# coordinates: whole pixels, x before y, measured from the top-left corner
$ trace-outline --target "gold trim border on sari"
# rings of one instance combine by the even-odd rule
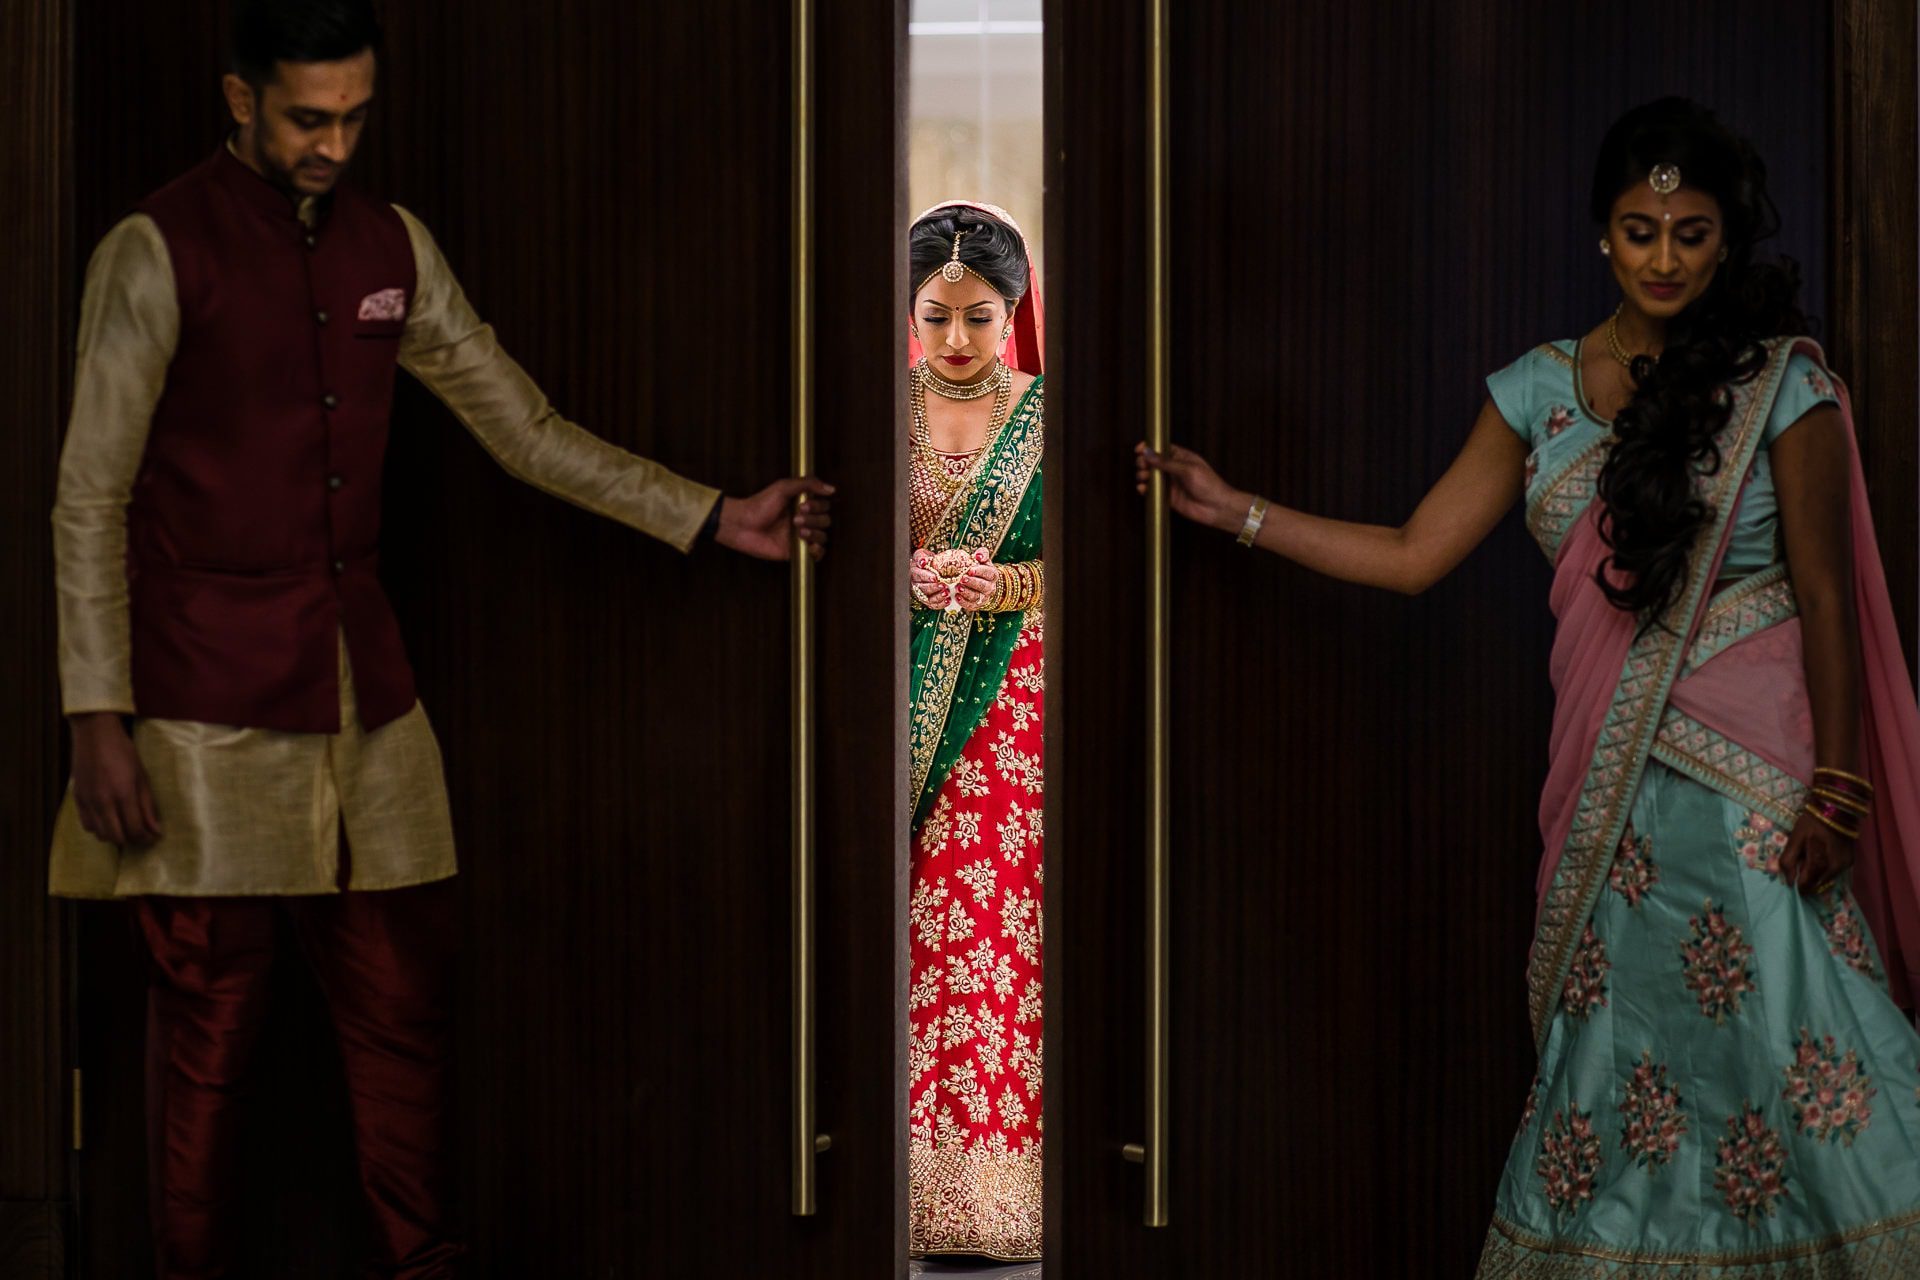
[[[1686,1252],[1633,1251],[1535,1235],[1495,1214],[1484,1248],[1476,1280],[1714,1280],[1850,1280],[1865,1276],[1912,1276],[1920,1273],[1920,1209],[1825,1237],[1747,1250]]]
[[[1583,929],[1607,874],[1685,651],[1683,635],[1657,625],[1634,639],[1596,742],[1571,828],[1540,912],[1526,972],[1530,1018],[1537,1052],[1544,1049],[1553,1009],[1568,974]],[[1714,513],[1711,528],[1696,539],[1690,558],[1685,595],[1670,614],[1691,622],[1697,617],[1750,466],[1764,434],[1764,424],[1794,345],[1791,339],[1772,340],[1767,363],[1749,382],[1732,388],[1733,404],[1728,425],[1717,438],[1721,462],[1703,495]]]
[[[1598,476],[1614,438],[1609,431],[1587,446],[1557,473],[1543,484],[1539,493],[1525,510],[1525,527],[1551,563],[1557,558],[1559,549],[1567,534],[1596,495]]]
[[[950,503],[928,544],[930,549],[947,549],[955,546],[984,547],[997,553],[1039,467],[1044,448],[1042,379],[1036,379],[1029,387],[1002,434],[997,454],[979,474],[966,503]],[[947,721],[976,614],[942,611],[928,655],[926,676],[910,717],[911,757],[910,800],[918,804]]]

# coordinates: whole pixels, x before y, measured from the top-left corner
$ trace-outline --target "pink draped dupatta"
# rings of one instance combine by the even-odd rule
[[[1798,618],[1789,614],[1791,588],[1782,570],[1751,588],[1708,593],[1726,554],[1738,505],[1789,355],[1799,350],[1826,367],[1817,343],[1802,339],[1777,343],[1763,372],[1735,391],[1733,415],[1721,437],[1722,471],[1703,480],[1702,493],[1715,513],[1690,566],[1686,594],[1673,613],[1688,620],[1682,633],[1657,628],[1638,636],[1637,620],[1610,605],[1594,579],[1609,552],[1599,532],[1597,501],[1589,501],[1558,548],[1550,601],[1558,623],[1549,667],[1556,694],[1547,777],[1539,812],[1544,854],[1536,884],[1538,911],[1528,970],[1529,1002],[1537,1044],[1541,1045],[1575,948],[1603,885],[1646,760],[1656,755],[1761,813],[1791,826],[1815,765]],[[1852,457],[1850,489],[1854,602],[1860,631],[1863,757],[1875,789],[1874,811],[1858,843],[1852,888],[1884,959],[1894,997],[1909,1008],[1920,981],[1920,713],[1898,638],[1870,516],[1847,392],[1834,380]],[[1768,595],[1782,603],[1768,616]]]

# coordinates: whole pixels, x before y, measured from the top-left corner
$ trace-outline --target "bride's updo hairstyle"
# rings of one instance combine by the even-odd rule
[[[954,234],[963,233],[959,249],[959,261],[987,282],[1005,301],[1010,313],[1025,295],[1029,286],[1027,250],[1020,236],[1012,228],[987,213],[964,206],[947,206],[933,210],[912,226],[909,235],[909,308],[921,285],[952,258]]]
[[[1732,404],[1722,389],[1753,377],[1767,361],[1762,339],[1808,332],[1807,322],[1798,305],[1799,271],[1793,260],[1755,261],[1754,246],[1777,232],[1780,217],[1766,190],[1766,167],[1749,144],[1718,121],[1712,112],[1684,98],[1669,97],[1632,109],[1610,128],[1599,152],[1591,198],[1591,216],[1605,233],[1617,198],[1662,163],[1679,167],[1684,184],[1713,196],[1720,208],[1726,256],[1705,292],[1670,321],[1660,357],[1634,357],[1630,370],[1638,389],[1614,421],[1615,443],[1597,479],[1602,535],[1611,550],[1610,564],[1624,585],[1615,585],[1604,566],[1595,576],[1613,606],[1641,617],[1644,626],[1665,625],[1667,612],[1682,592],[1690,554],[1711,513],[1693,489],[1694,473],[1714,473],[1722,463],[1713,438],[1728,422]]]

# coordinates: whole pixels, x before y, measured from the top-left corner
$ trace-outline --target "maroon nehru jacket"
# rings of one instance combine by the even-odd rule
[[[337,635],[344,631],[362,725],[374,729],[411,709],[416,696],[398,625],[378,578],[381,475],[400,337],[415,285],[415,264],[405,225],[391,207],[341,186],[326,200],[312,230],[300,221],[292,201],[225,149],[140,203],[168,245],[178,300],[180,331],[128,511],[132,681],[139,715],[298,732],[338,732],[340,723]]]

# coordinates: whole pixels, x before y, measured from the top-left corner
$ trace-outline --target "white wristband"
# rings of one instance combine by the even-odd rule
[[[1238,544],[1245,547],[1252,547],[1266,515],[1269,505],[1265,498],[1256,496],[1251,504],[1237,539]]]

